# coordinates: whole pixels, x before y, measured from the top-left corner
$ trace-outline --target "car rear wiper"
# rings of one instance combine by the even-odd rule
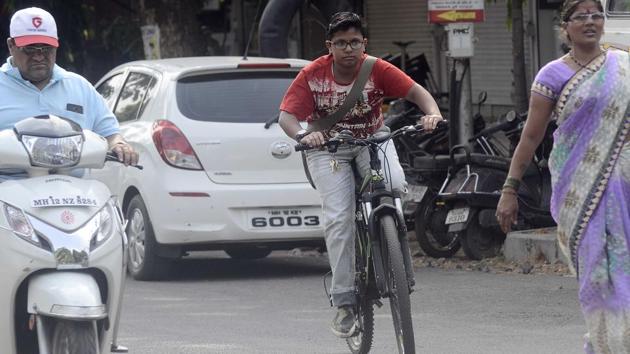
[[[273,126],[273,123],[277,123],[279,119],[279,114],[278,114],[265,122],[265,126],[264,124],[265,129],[269,129],[272,124]]]

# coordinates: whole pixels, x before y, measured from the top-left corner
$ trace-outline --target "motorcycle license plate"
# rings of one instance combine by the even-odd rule
[[[469,214],[470,208],[468,207],[464,207],[466,208],[459,208],[450,210],[447,215],[445,223],[446,225],[458,223],[463,223],[467,221]]]
[[[265,229],[309,229],[321,227],[321,208],[262,208],[256,209],[248,210],[247,215],[248,225],[250,229],[258,230]]]

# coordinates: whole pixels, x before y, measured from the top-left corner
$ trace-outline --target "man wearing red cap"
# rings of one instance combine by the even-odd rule
[[[12,128],[16,122],[28,117],[52,114],[69,119],[77,123],[84,129],[92,130],[107,138],[110,148],[126,165],[138,163],[138,155],[130,145],[125,142],[119,134],[119,129],[117,120],[102,98],[88,81],[79,75],[67,71],[56,65],[56,53],[59,46],[56,23],[51,14],[40,8],[32,7],[17,11],[11,18],[10,27],[10,37],[6,40],[11,55],[0,69],[0,130]]]

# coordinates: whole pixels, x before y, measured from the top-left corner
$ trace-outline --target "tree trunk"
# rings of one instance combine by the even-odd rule
[[[513,74],[514,92],[513,102],[517,112],[525,112],[528,108],[528,96],[526,72],[525,68],[524,45],[524,35],[523,6],[524,0],[511,0],[512,26],[512,43],[513,47],[512,51],[513,67]]]
[[[160,34],[160,46],[161,58],[167,58],[189,56],[197,56],[206,54],[208,41],[202,35],[200,24],[197,17],[202,7],[202,1],[198,0],[190,1],[168,0],[138,0],[142,25],[155,25],[159,26]]]

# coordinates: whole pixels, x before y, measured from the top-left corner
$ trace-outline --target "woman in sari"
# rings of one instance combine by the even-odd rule
[[[630,145],[628,135],[630,124],[630,59],[627,52],[615,50],[603,50],[599,42],[603,32],[604,16],[601,2],[592,0],[565,0],[562,11],[562,30],[571,49],[567,55],[549,63],[540,70],[533,83],[528,116],[521,139],[515,151],[508,176],[497,209],[497,218],[504,232],[508,232],[516,221],[518,210],[517,193],[521,178],[543,137],[548,123],[554,119],[558,126],[554,136],[554,146],[549,160],[552,182],[551,212],[558,225],[558,238],[560,246],[568,257],[579,282],[579,299],[587,327],[585,350],[590,353],[630,353],[630,229]]]

